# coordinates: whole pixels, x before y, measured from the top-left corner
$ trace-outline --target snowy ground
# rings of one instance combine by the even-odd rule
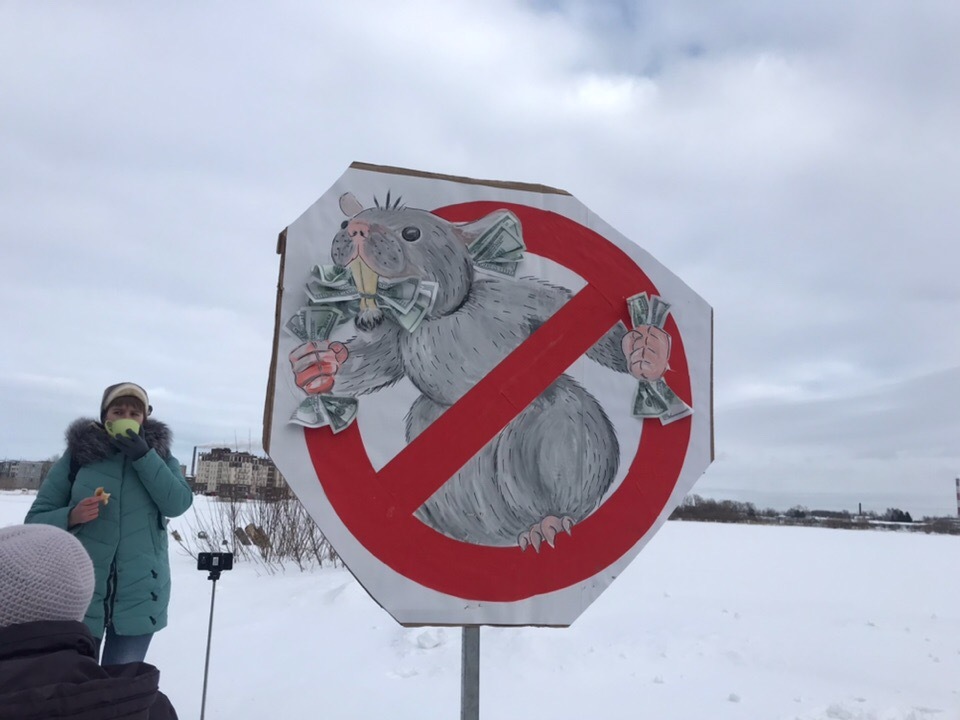
[[[484,628],[481,632],[481,718],[711,719],[959,720],[960,712],[960,538],[912,533],[748,526],[669,522],[633,564],[569,630]],[[218,582],[207,719],[340,718],[446,719],[459,717],[460,630],[448,628],[401,629],[343,569],[260,577],[251,566],[239,566]],[[156,636],[147,659],[162,669],[162,685],[184,719],[199,717],[211,582],[175,547],[171,558],[175,582],[170,627]],[[33,496],[0,492],[0,526],[20,522]]]

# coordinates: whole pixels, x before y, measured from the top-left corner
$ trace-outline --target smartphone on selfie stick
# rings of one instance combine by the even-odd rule
[[[232,570],[233,564],[233,553],[212,553],[198,553],[197,560],[197,571],[209,571],[208,579],[213,582],[212,589],[204,674],[202,699],[200,720],[204,718],[208,676],[215,599],[216,583],[222,571]]]

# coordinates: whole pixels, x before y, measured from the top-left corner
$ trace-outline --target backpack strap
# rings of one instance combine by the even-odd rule
[[[68,479],[68,483],[71,487],[74,483],[77,475],[81,467],[81,465],[77,459],[71,455],[69,469]]]

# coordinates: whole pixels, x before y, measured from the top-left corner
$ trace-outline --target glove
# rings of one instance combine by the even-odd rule
[[[139,459],[146,455],[149,450],[148,446],[142,435],[134,433],[132,429],[128,429],[125,436],[117,436],[112,439],[112,443],[116,447],[130,459],[134,461]]]

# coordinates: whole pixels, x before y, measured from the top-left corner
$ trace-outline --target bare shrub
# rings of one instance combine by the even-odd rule
[[[318,567],[343,565],[334,550],[301,504],[293,497],[274,500],[223,497],[195,503],[190,511],[182,520],[185,530],[171,533],[174,539],[186,553],[195,558],[199,552],[233,552],[236,562],[252,562],[271,575],[291,563],[302,571]]]
[[[761,517],[754,504],[725,500],[718,501],[704,498],[696,494],[687,496],[671,515],[669,519],[678,520],[694,520],[731,523],[746,522],[756,522]]]
[[[924,518],[924,524],[921,526],[924,532],[932,533],[956,535],[960,535],[960,522],[957,518],[945,517],[939,517],[937,518]]]

